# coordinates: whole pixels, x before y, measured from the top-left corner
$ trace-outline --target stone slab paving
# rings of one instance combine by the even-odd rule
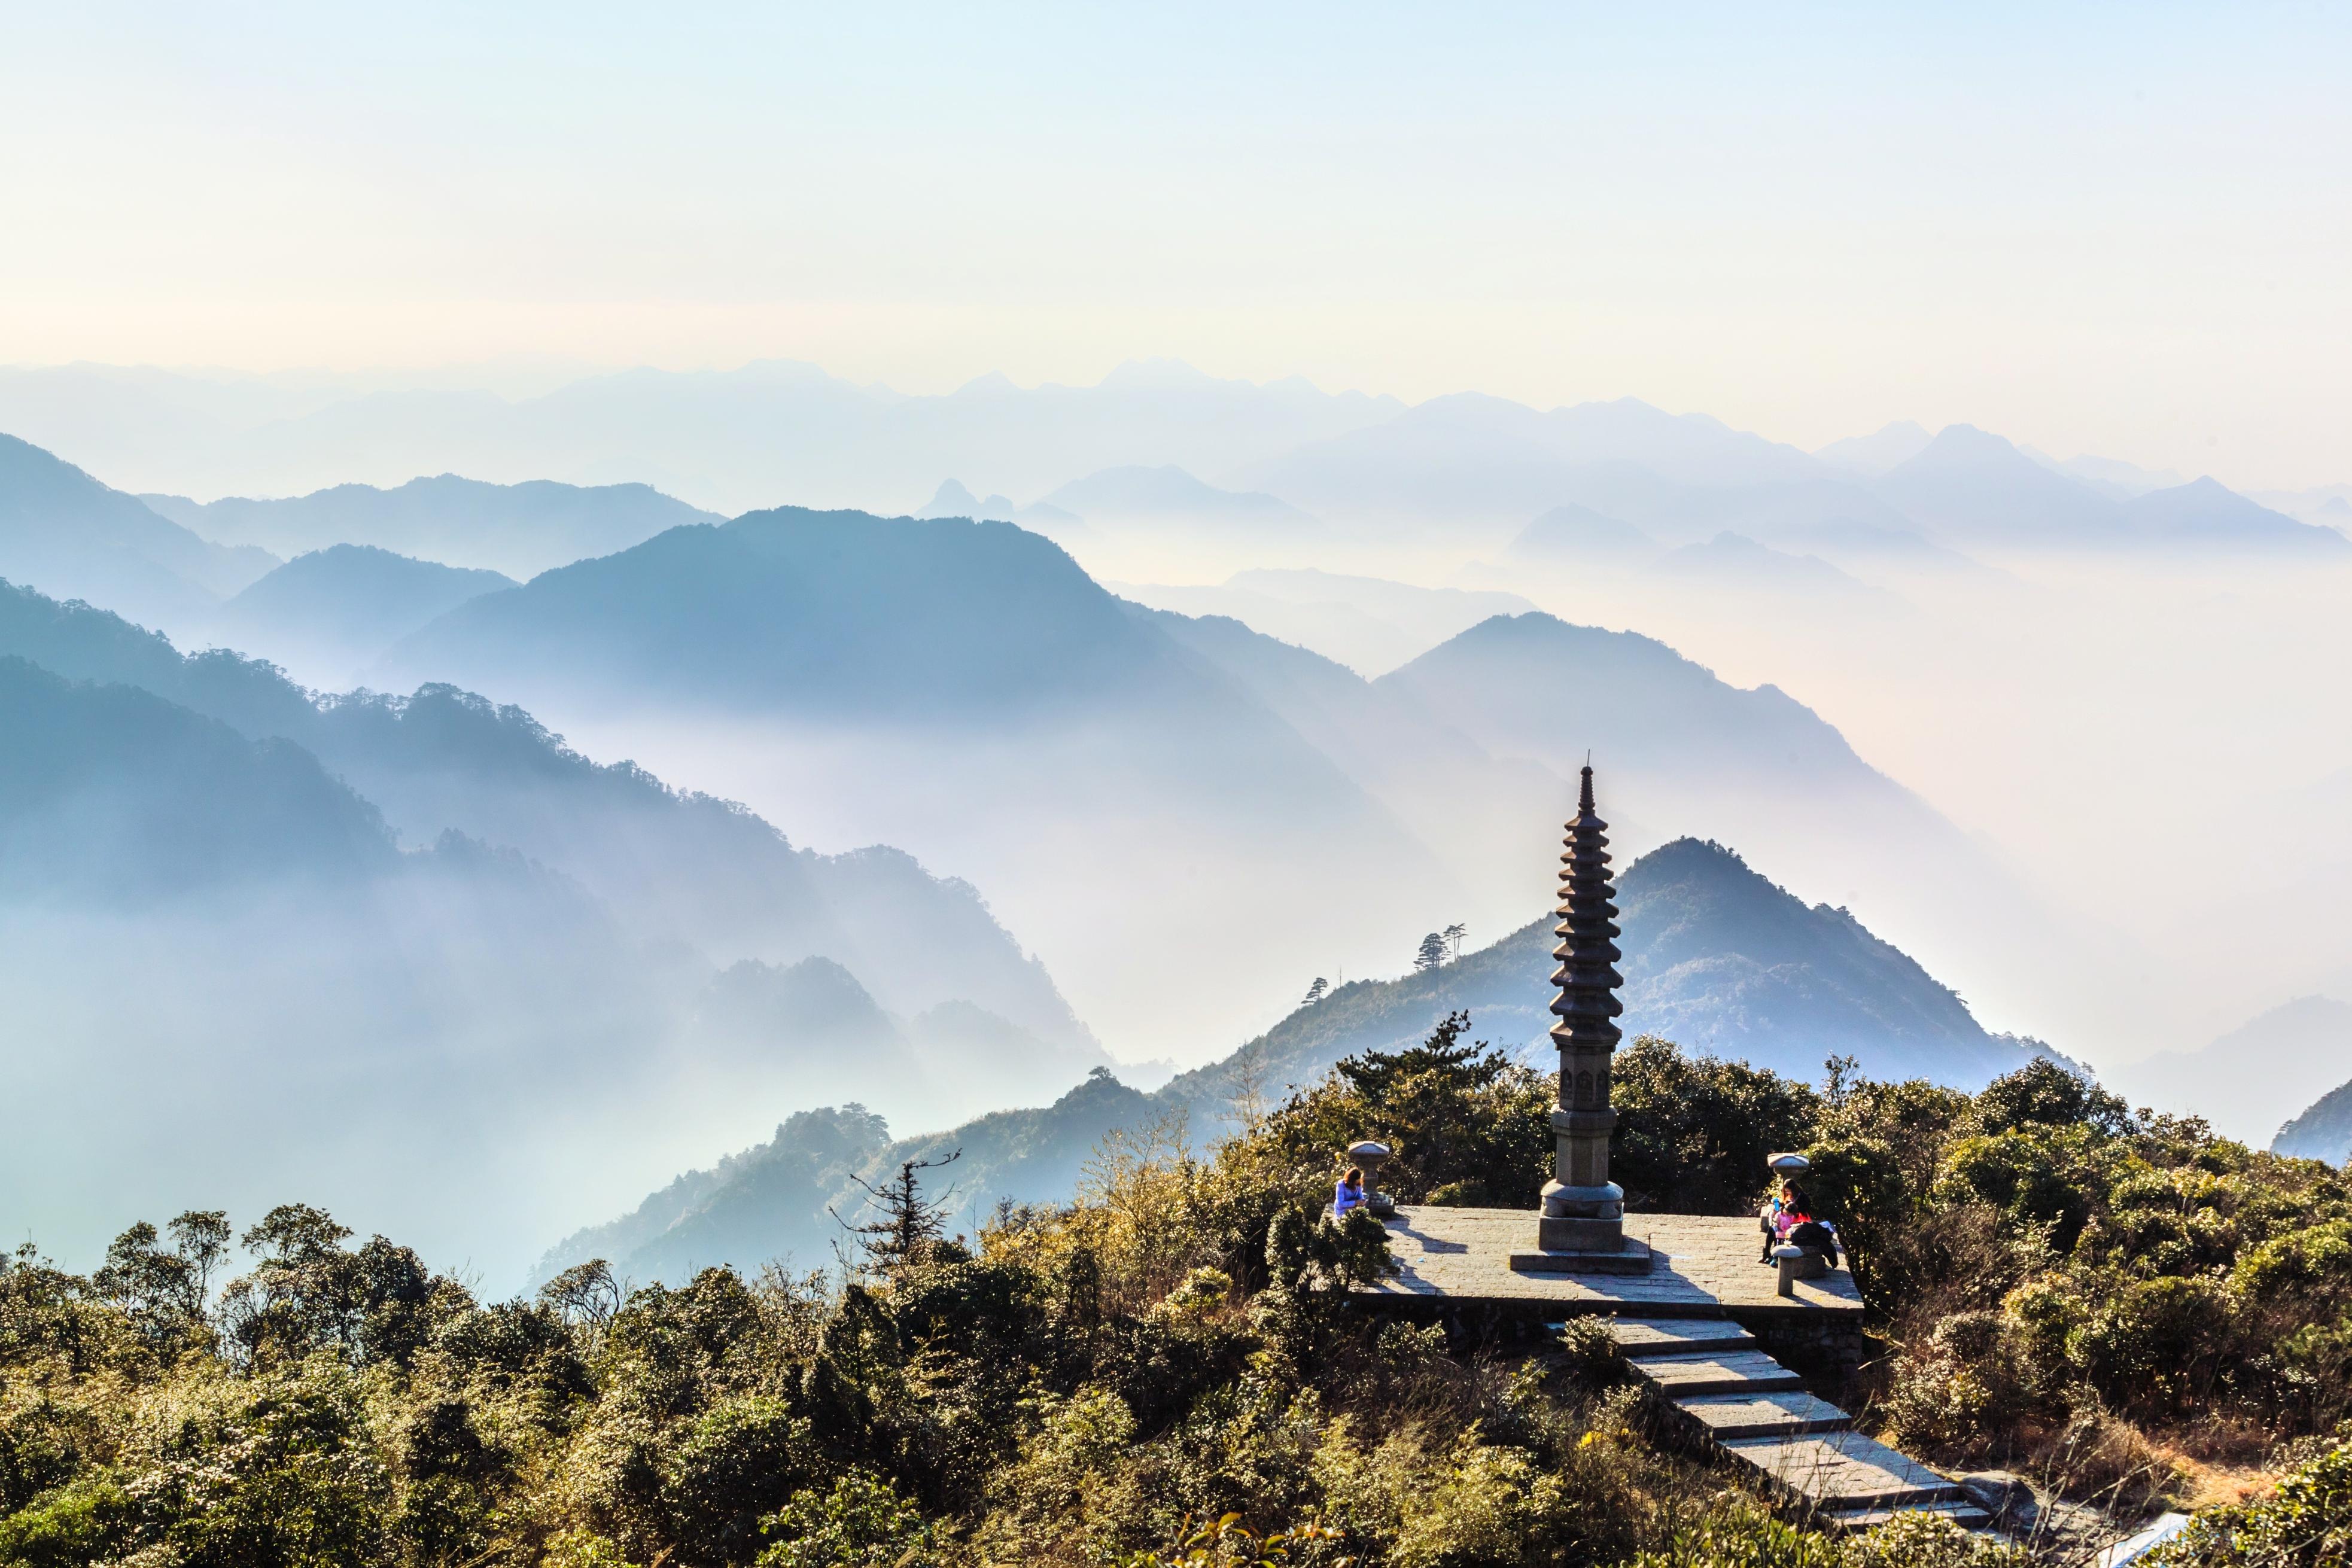
[[[1400,1274],[1365,1288],[1375,1294],[1444,1298],[1467,1303],[1538,1303],[1553,1313],[1622,1313],[1649,1317],[1717,1317],[1727,1312],[1759,1318],[1862,1314],[1862,1301],[1848,1271],[1838,1270],[1819,1280],[1799,1281],[1792,1299],[1777,1295],[1777,1270],[1758,1262],[1759,1234],[1753,1218],[1643,1214],[1627,1216],[1624,1228],[1661,1255],[1653,1272],[1640,1275],[1552,1274],[1512,1270],[1508,1257],[1531,1246],[1537,1218],[1531,1211],[1402,1206],[1387,1223]]]
[[[1647,1358],[1636,1364],[1639,1374],[1670,1399],[1704,1395],[1735,1393],[1759,1394],[1801,1389],[1802,1378],[1778,1361],[1759,1350],[1706,1354]]]
[[[1852,1417],[1839,1406],[1801,1391],[1786,1392],[1669,1395],[1671,1404],[1721,1442],[1748,1437],[1792,1436],[1851,1428]]]
[[[1771,1488],[1817,1511],[1826,1523],[1855,1530],[1886,1521],[1899,1512],[1933,1511],[1972,1531],[1988,1529],[1991,1521],[1951,1479],[1853,1429],[1846,1411],[1801,1391],[1798,1376],[1760,1348],[1743,1328],[1728,1320],[1617,1317],[1610,1328],[1635,1374],[1673,1408],[1708,1435],[1725,1454],[1751,1469]]]
[[[1989,1531],[1993,1521],[1984,1510],[1969,1501],[1940,1501],[1834,1511],[1826,1513],[1823,1521],[1839,1530],[1861,1530],[1891,1521],[1899,1515],[1909,1513],[1929,1513],[1946,1517],[1964,1529],[1982,1533]]]
[[[1756,1469],[1768,1481],[1799,1493],[1820,1506],[1860,1511],[1967,1500],[1959,1485],[1893,1448],[1858,1432],[1844,1430],[1792,1438],[1756,1438],[1727,1441],[1723,1448],[1733,1458]]]
[[[1749,1351],[1759,1348],[1759,1342],[1748,1330],[1730,1319],[1641,1319],[1617,1315],[1609,1325],[1622,1353],[1631,1361]]]

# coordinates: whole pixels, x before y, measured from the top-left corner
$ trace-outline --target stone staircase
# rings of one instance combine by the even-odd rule
[[[1857,1431],[1847,1412],[1802,1390],[1801,1378],[1764,1351],[1748,1330],[1727,1318],[1641,1318],[1612,1315],[1605,1320],[1632,1368],[1666,1405],[1735,1461],[1751,1469],[1771,1490],[1803,1505],[1834,1527],[1859,1529],[1885,1521],[1901,1512],[1927,1511],[1943,1514],[1968,1530],[1988,1530],[1991,1521],[1954,1481]]]

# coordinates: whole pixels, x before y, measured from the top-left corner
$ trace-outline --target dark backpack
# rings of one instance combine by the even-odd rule
[[[1833,1267],[1838,1260],[1838,1245],[1834,1233],[1822,1224],[1812,1220],[1807,1220],[1790,1228],[1786,1239],[1786,1244],[1825,1254]]]

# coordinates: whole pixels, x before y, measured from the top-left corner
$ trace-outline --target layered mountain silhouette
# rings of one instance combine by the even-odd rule
[[[513,580],[497,572],[416,559],[372,546],[340,544],[293,558],[223,604],[214,622],[215,635],[230,645],[257,650],[307,671],[352,672],[372,663],[400,639],[470,598],[517,586]]]
[[[2223,549],[2352,561],[2352,541],[2332,529],[2297,521],[2238,496],[2210,478],[2121,500],[2036,462],[2005,439],[1971,426],[1953,424],[1937,434],[1926,447],[1874,481],[1876,491],[1948,544],[2047,550],[2111,550],[2128,548],[2199,551]]]
[[[1490,616],[1530,612],[1537,607],[1515,593],[1451,588],[1435,589],[1315,570],[1254,569],[1234,574],[1220,585],[1200,587],[1163,584],[1105,584],[1132,601],[1192,617],[1228,616],[1270,636],[1313,651],[1368,676],[1387,672]]]
[[[959,475],[980,491],[1034,498],[1076,476],[1123,465],[1173,465],[1209,477],[1313,439],[1393,417],[1403,406],[1392,398],[1322,392],[1298,378],[1262,384],[1219,379],[1164,360],[1122,364],[1096,385],[1020,388],[992,375],[940,396],[910,396],[832,376],[814,365],[766,361],[723,371],[674,372],[640,369],[591,376],[544,394],[509,400],[467,390],[386,392],[358,383],[289,394],[247,382],[90,366],[0,370],[0,426],[83,459],[143,490],[288,496],[357,479],[392,486],[418,474],[464,473],[489,480],[562,479],[584,486],[638,479],[730,514],[790,499],[822,505],[910,504],[906,475]],[[468,559],[416,540],[365,539],[413,554],[519,572],[509,562]]]
[[[462,605],[400,645],[379,683],[403,688],[435,680],[511,694],[566,727],[624,733],[688,767],[714,756],[740,769],[724,786],[755,803],[825,812],[830,832],[908,844],[929,862],[967,870],[1079,988],[1080,1008],[1146,1051],[1194,1055],[1202,1031],[1234,1029],[1309,972],[1373,963],[1427,929],[1433,906],[1491,930],[1542,892],[1550,826],[1589,748],[1612,768],[1638,848],[1686,833],[1745,844],[1758,864],[1840,903],[1918,951],[1978,953],[1972,990],[2014,958],[2011,998],[2065,973],[2077,948],[2028,894],[1930,808],[1862,762],[1830,725],[1773,687],[1741,693],[1657,642],[1531,614],[1490,618],[1368,685],[1349,669],[1244,628],[1123,607],[1049,541],[1011,525],[784,510],[684,530]],[[1156,890],[1145,904],[1107,908],[1072,900],[1067,867],[1118,864]],[[1228,990],[1168,1001],[1150,983],[1158,953],[1220,965]],[[1244,581],[1289,593],[1313,580],[1285,574]],[[1320,590],[1363,598],[1361,580],[1330,578]]]
[[[1299,956],[1265,946],[1268,925],[1287,926],[1292,943],[1387,946],[1416,936],[1393,886],[1452,888],[1455,875],[1346,771],[1242,684],[1105,591],[1049,540],[1008,524],[783,509],[667,533],[629,552],[548,572],[520,590],[463,604],[401,645],[386,664],[386,685],[440,680],[512,694],[568,728],[608,729],[699,766],[736,767],[724,787],[755,804],[821,811],[834,836],[887,839],[977,880],[1065,977],[1080,975],[1079,1009],[1160,1051],[1232,1020],[1252,996],[1289,992]],[[1171,951],[1232,977],[1227,991],[1141,998]],[[1116,866],[1134,899],[1072,896],[1074,873]]]
[[[598,765],[571,749],[522,709],[439,685],[401,698],[373,693],[317,700],[267,664],[219,651],[183,657],[167,640],[105,613],[0,584],[0,655],[16,654],[72,677],[139,686],[257,739],[289,741],[316,756],[379,807],[404,842],[427,845],[450,830],[520,851],[592,890],[648,941],[686,939],[723,963],[751,956],[793,959],[823,952],[850,966],[890,1009],[913,1015],[957,999],[981,1004],[1055,1047],[1091,1051],[1093,1043],[1044,972],[993,919],[970,885],[933,878],[911,857],[880,845],[829,856],[796,848],[767,822],[727,800],[672,789],[633,763]]]
[[[1160,528],[1173,526],[1193,530],[1237,531],[1258,537],[1296,533],[1318,528],[1318,520],[1276,497],[1259,492],[1237,492],[1213,487],[1172,464],[1155,466],[1129,465],[1103,470],[1056,488],[1042,503],[1095,526]]]
[[[111,614],[0,585],[0,904],[11,1005],[41,1042],[15,1060],[12,1082],[63,1093],[56,1125],[22,1144],[23,1158],[84,1163],[102,1147],[68,1084],[77,1053],[102,1063],[138,1152],[88,1185],[36,1183],[32,1166],[8,1167],[11,1189],[71,1191],[85,1207],[40,1217],[51,1235],[98,1234],[199,1167],[239,1202],[267,1205],[299,1167],[315,1192],[508,1260],[541,1215],[576,1203],[560,1145],[602,1139],[610,1176],[704,1139],[751,1106],[856,1094],[926,1121],[1056,1091],[1108,1060],[1046,977],[965,883],[940,880],[895,849],[815,855],[732,803],[672,790],[635,765],[590,763],[528,716],[449,687],[317,700],[268,665],[221,651],[191,657]],[[297,1115],[301,1096],[360,1094],[369,1107],[348,1150],[302,1145],[304,1166],[285,1163],[266,1118]],[[431,1145],[433,1180],[412,1179],[388,1149],[405,1140]],[[211,1077],[224,1061],[271,1086],[239,1102]],[[488,1213],[459,1195],[495,1176],[513,1201]]]
[[[18,656],[0,657],[0,897],[110,907],[137,904],[228,883],[294,875],[336,883],[390,868],[396,860],[390,833],[377,810],[328,774],[310,754],[282,738],[249,739],[229,727],[133,687],[70,682]]]
[[[203,622],[222,596],[236,591],[278,565],[277,558],[258,549],[232,549],[209,542],[50,454],[11,436],[0,435],[0,578],[33,585],[62,599],[79,599],[115,608],[147,621],[187,627]]]
[[[445,473],[388,488],[350,483],[281,500],[230,497],[205,504],[160,493],[142,497],[150,507],[207,538],[296,556],[351,544],[527,579],[548,568],[629,548],[667,528],[716,517],[642,484],[582,486],[542,480],[499,486]]]
[[[1551,508],[1534,519],[1512,540],[1505,554],[1510,559],[1542,565],[1618,567],[1654,557],[1660,549],[1655,540],[1637,527],[1579,503],[1570,503]]]
[[[2207,1119],[2220,1134],[2260,1146],[2272,1142],[2285,1124],[2352,1075],[2352,1006],[2321,994],[2299,998],[2270,1009],[2195,1051],[2161,1053],[2113,1068],[2107,1075],[2114,1086],[2135,1101]]]
[[[1556,1066],[1547,1041],[1554,917],[1545,915],[1485,949],[1399,980],[1349,982],[1230,1055],[1145,1095],[1101,1073],[1048,1106],[979,1118],[942,1134],[893,1142],[883,1121],[856,1105],[793,1114],[767,1142],[680,1177],[618,1220],[567,1237],[540,1261],[541,1275],[602,1255],[627,1278],[678,1280],[716,1262],[751,1268],[777,1258],[820,1263],[864,1197],[854,1178],[875,1179],[905,1160],[961,1156],[929,1179],[950,1191],[956,1225],[975,1227],[998,1201],[1065,1201],[1104,1134],[1207,1139],[1227,1123],[1248,1079],[1265,1095],[1315,1082],[1342,1056],[1421,1039],[1451,1010],[1468,1009],[1474,1033]],[[1628,866],[1620,881],[1627,1036],[1647,1031],[1808,1080],[1820,1077],[1828,1054],[1853,1053],[1866,1074],[1976,1086],[2028,1061],[2031,1044],[1988,1035],[1953,993],[1843,912],[1805,904],[1758,875],[1723,846],[1684,839]]]

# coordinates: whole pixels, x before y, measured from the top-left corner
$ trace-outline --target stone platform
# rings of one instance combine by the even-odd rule
[[[1626,1217],[1624,1231],[1655,1255],[1646,1273],[1530,1271],[1512,1262],[1530,1247],[1537,1217],[1519,1210],[1401,1207],[1386,1224],[1400,1274],[1361,1289],[1370,1302],[1402,1310],[1473,1308],[1488,1315],[1533,1320],[1553,1333],[1571,1316],[1602,1316],[1634,1375],[1692,1437],[1748,1471],[1758,1482],[1838,1528],[1864,1528],[1904,1512],[1936,1511],[1973,1531],[1990,1524],[1953,1480],[1859,1432],[1844,1408],[1811,1394],[1790,1361],[1836,1381],[1858,1362],[1864,1305],[1849,1272],[1794,1282],[1792,1298],[1778,1294],[1778,1268],[1758,1262],[1760,1237],[1753,1218],[1640,1214]]]
[[[1387,1225],[1400,1273],[1364,1289],[1374,1294],[1438,1300],[1453,1304],[1522,1308],[1553,1318],[1580,1313],[1625,1314],[1646,1318],[1709,1317],[1821,1322],[1858,1333],[1864,1306],[1849,1273],[1840,1269],[1821,1279],[1796,1282],[1793,1299],[1777,1295],[1777,1269],[1757,1263],[1760,1238],[1753,1218],[1647,1214],[1627,1215],[1623,1228],[1656,1254],[1648,1272],[1622,1274],[1515,1270],[1511,1255],[1529,1250],[1537,1229],[1533,1211],[1401,1205]]]

